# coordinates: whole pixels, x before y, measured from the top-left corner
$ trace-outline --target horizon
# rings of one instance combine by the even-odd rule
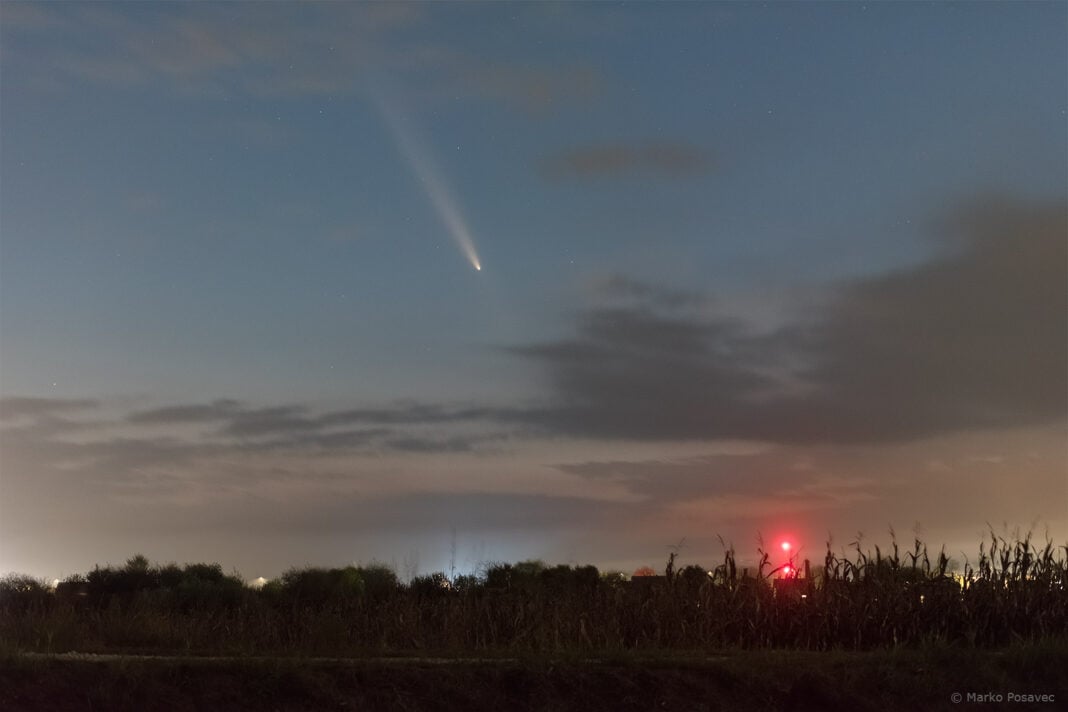
[[[21,571],[0,571],[0,578],[26,575],[53,588],[67,579],[84,575],[95,569],[121,569],[128,566],[132,560],[142,556],[150,567],[182,566],[202,564],[218,565],[226,575],[238,577],[246,586],[254,588],[267,582],[280,580],[287,572],[321,569],[361,568],[383,566],[394,572],[401,584],[409,584],[414,578],[442,573],[451,582],[467,575],[482,579],[488,570],[500,566],[532,563],[547,567],[562,566],[573,567],[594,566],[601,576],[618,573],[630,577],[650,575],[642,572],[650,570],[660,576],[664,571],[653,562],[637,565],[607,566],[587,561],[548,561],[538,558],[508,561],[484,559],[472,563],[466,557],[463,563],[438,568],[430,567],[419,568],[418,557],[410,558],[413,552],[402,561],[377,559],[293,564],[267,576],[261,574],[251,575],[219,561],[208,560],[164,561],[136,552],[120,562],[98,562],[81,570],[48,575],[34,574]],[[684,556],[681,545],[665,547],[678,556],[671,560],[677,572],[692,566],[704,569],[717,566],[728,550],[733,553],[739,569],[754,570],[759,567],[758,544],[754,544],[754,553],[751,559],[733,549],[723,549],[718,559],[696,561]],[[775,544],[767,547],[769,557],[767,578],[771,578],[784,565],[796,562],[798,577],[801,571],[801,563],[809,562],[814,570],[821,570],[828,547],[824,546],[815,559],[801,554],[806,547],[791,545],[792,552],[780,554]],[[941,552],[948,558],[947,573],[955,578],[963,577],[969,567],[978,562],[982,553],[978,547],[971,552],[961,550],[956,557],[942,546],[932,550],[930,542],[919,541],[921,551],[936,560]],[[857,554],[857,548],[867,556],[872,555],[877,547],[887,556],[892,552],[892,540],[889,536],[883,540],[872,541],[864,537],[837,547],[832,546],[828,551],[842,559]],[[1051,539],[1040,539],[1030,536],[1034,532],[1027,532],[989,529],[987,533],[988,540],[979,544],[988,549],[990,535],[997,535],[1001,541],[1014,545],[1027,537],[1033,547],[1040,551],[1042,543],[1052,543],[1054,552],[1068,549],[1068,542],[1059,544]],[[904,555],[914,551],[899,539],[898,544]]]
[[[911,548],[892,531],[884,540],[872,540],[860,535],[840,547],[828,540],[814,560],[803,543],[787,540],[774,542],[756,541],[752,560],[741,554],[727,541],[721,549],[718,559],[697,561],[688,559],[683,553],[685,541],[670,546],[664,569],[650,563],[624,566],[605,566],[589,561],[548,561],[538,558],[507,561],[483,559],[473,563],[466,557],[462,564],[452,560],[443,568],[421,568],[417,552],[410,552],[401,563],[373,558],[363,561],[305,563],[291,565],[269,576],[251,575],[217,561],[158,561],[138,551],[120,563],[98,561],[90,568],[57,576],[43,576],[14,571],[0,573],[0,578],[27,575],[53,589],[59,583],[78,578],[96,569],[123,570],[139,559],[151,568],[198,565],[219,566],[224,574],[238,578],[247,586],[255,588],[267,582],[281,580],[286,573],[313,570],[338,570],[351,567],[362,568],[384,567],[394,573],[400,583],[406,585],[420,577],[441,574],[451,583],[467,576],[485,580],[488,571],[497,567],[535,564],[545,568],[564,566],[575,569],[592,565],[602,577],[619,573],[629,578],[663,574],[669,563],[676,573],[691,567],[712,571],[725,556],[736,563],[740,571],[759,571],[762,550],[768,555],[766,578],[789,576],[791,568],[800,579],[804,564],[809,564],[817,577],[821,575],[827,553],[846,560],[859,554],[872,558],[878,548],[886,560],[897,555],[894,548],[895,542],[902,558],[922,554],[937,562],[941,555],[947,556],[947,574],[956,579],[963,579],[985,554],[989,558],[993,539],[997,547],[1011,549],[1025,542],[1036,555],[1048,544],[1054,552],[1068,552],[1068,542],[1060,543],[1036,536],[1034,531],[990,527],[985,538],[973,552],[961,551],[955,557],[943,545],[936,548],[913,533]],[[914,568],[924,557],[918,556]]]
[[[434,4],[171,4],[3,2],[0,21],[0,570],[51,579],[142,554],[154,562],[215,562],[248,576],[274,578],[287,568],[382,560],[425,573],[491,561],[595,564],[600,570],[658,567],[681,541],[680,564],[714,562],[728,540],[743,559],[765,542],[792,541],[821,560],[829,531],[837,552],[862,532],[867,543],[920,539],[959,560],[997,530],[1068,543],[1068,4]]]

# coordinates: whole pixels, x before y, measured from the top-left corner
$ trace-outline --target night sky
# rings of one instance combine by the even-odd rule
[[[386,561],[404,575],[530,558],[622,568],[661,567],[674,546],[683,565],[720,559],[719,536],[753,559],[758,540],[792,539],[817,560],[830,533],[834,547],[919,535],[960,560],[991,525],[1068,539],[1068,4],[1050,3],[646,4],[2,3],[0,26],[0,570],[58,577],[142,553],[154,561],[216,561],[252,579],[296,565]]]

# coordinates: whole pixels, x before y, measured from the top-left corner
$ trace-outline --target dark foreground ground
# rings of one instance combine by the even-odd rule
[[[990,651],[948,647],[856,653],[732,652],[716,657],[621,658],[608,660],[349,660],[252,659],[27,657],[10,654],[0,657],[0,710],[111,710],[120,711],[171,710],[281,710],[581,710],[585,712],[628,710],[849,710],[1068,710],[1068,644],[1054,643]],[[1018,700],[1011,695],[1047,695],[1046,702]]]

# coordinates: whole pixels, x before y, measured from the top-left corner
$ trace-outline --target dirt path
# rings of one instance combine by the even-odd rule
[[[70,652],[58,653],[20,652],[19,657],[35,659],[63,661],[104,662],[141,661],[244,663],[271,662],[291,662],[304,664],[335,665],[354,665],[359,664],[382,665],[513,665],[520,662],[518,658],[438,657],[363,657],[355,658],[333,657],[267,656],[217,656],[101,653]],[[584,664],[603,664],[603,660],[590,659],[579,661]]]

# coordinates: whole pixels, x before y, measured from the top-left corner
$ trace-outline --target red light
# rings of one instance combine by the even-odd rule
[[[783,573],[788,575],[792,571],[791,567],[787,565],[783,567]]]
[[[788,542],[784,541],[783,543],[782,541],[781,547],[784,552],[790,550],[792,545]]]

